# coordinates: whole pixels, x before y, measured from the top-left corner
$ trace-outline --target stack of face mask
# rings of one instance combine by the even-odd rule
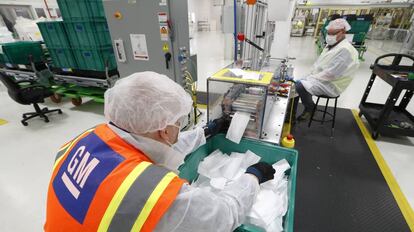
[[[283,159],[273,165],[276,171],[273,180],[264,183],[260,185],[260,190],[253,206],[246,219],[246,223],[254,224],[263,228],[270,232],[283,231],[282,223],[288,207],[288,197],[287,188],[288,182],[284,172],[291,168],[287,161]],[[192,185],[196,187],[206,188],[212,191],[218,192],[223,189],[245,173],[246,169],[250,166],[258,162],[261,158],[249,150],[245,153],[238,153],[234,152],[229,155],[223,154],[220,150],[216,150],[204,159],[199,165],[198,169],[199,177]]]

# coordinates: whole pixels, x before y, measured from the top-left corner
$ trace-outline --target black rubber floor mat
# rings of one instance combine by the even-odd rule
[[[350,110],[344,109],[338,109],[336,122],[335,137],[331,139],[331,123],[322,124],[314,122],[309,129],[306,122],[297,124],[292,132],[296,138],[296,148],[299,152],[295,215],[295,224],[294,231],[300,231],[337,232],[341,231],[348,232],[360,231],[369,232],[380,232],[384,231],[397,232],[405,232],[410,230],[373,156]]]

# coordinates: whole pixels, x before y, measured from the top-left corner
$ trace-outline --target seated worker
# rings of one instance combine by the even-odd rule
[[[353,46],[346,38],[344,34],[352,28],[345,19],[340,18],[332,21],[327,26],[326,45],[318,59],[314,64],[310,74],[304,78],[296,82],[296,90],[305,108],[302,114],[298,117],[298,121],[308,120],[314,107],[314,103],[312,99],[312,95],[323,95],[331,97],[339,96],[348,86],[352,82],[353,75],[359,66],[359,59],[357,50]]]
[[[153,72],[142,72],[133,74],[120,80],[105,93],[105,115],[109,122],[86,131],[62,147],[57,155],[48,191],[45,231],[164,231],[191,232],[232,231],[243,222],[253,203],[259,190],[259,184],[272,179],[275,172],[271,165],[260,162],[248,168],[243,176],[219,193],[191,186],[187,181],[177,176],[178,168],[183,162],[185,155],[175,149],[176,144],[180,144],[180,129],[182,118],[186,118],[191,109],[192,100],[183,88],[167,77]],[[189,136],[195,141],[201,141],[204,134],[201,128]],[[217,132],[217,128],[206,128],[206,131]],[[201,143],[196,142],[194,146],[190,151]]]

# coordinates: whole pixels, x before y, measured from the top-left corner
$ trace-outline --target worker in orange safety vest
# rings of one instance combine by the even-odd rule
[[[220,123],[212,124],[206,128],[198,128],[191,132],[191,140],[181,142],[182,135],[188,132],[179,133],[182,122],[191,110],[192,100],[183,88],[167,77],[153,72],[142,72],[133,74],[120,80],[105,93],[105,116],[110,122],[99,125],[84,132],[63,146],[57,154],[48,191],[45,231],[207,231],[232,231],[242,223],[250,209],[259,190],[259,184],[273,178],[274,170],[270,164],[258,163],[248,168],[243,176],[218,193],[192,186],[185,180],[177,176],[179,166],[183,163],[185,155],[205,143],[204,132],[216,133]]]

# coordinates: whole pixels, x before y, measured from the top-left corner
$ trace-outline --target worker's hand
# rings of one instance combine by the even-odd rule
[[[246,173],[251,174],[257,177],[260,184],[269,180],[272,180],[274,177],[275,171],[272,165],[268,164],[264,162],[259,162],[247,168]]]
[[[229,126],[229,120],[228,120],[223,117],[222,117],[209,122],[204,128],[205,136],[213,136],[221,132],[225,132],[228,130]]]

